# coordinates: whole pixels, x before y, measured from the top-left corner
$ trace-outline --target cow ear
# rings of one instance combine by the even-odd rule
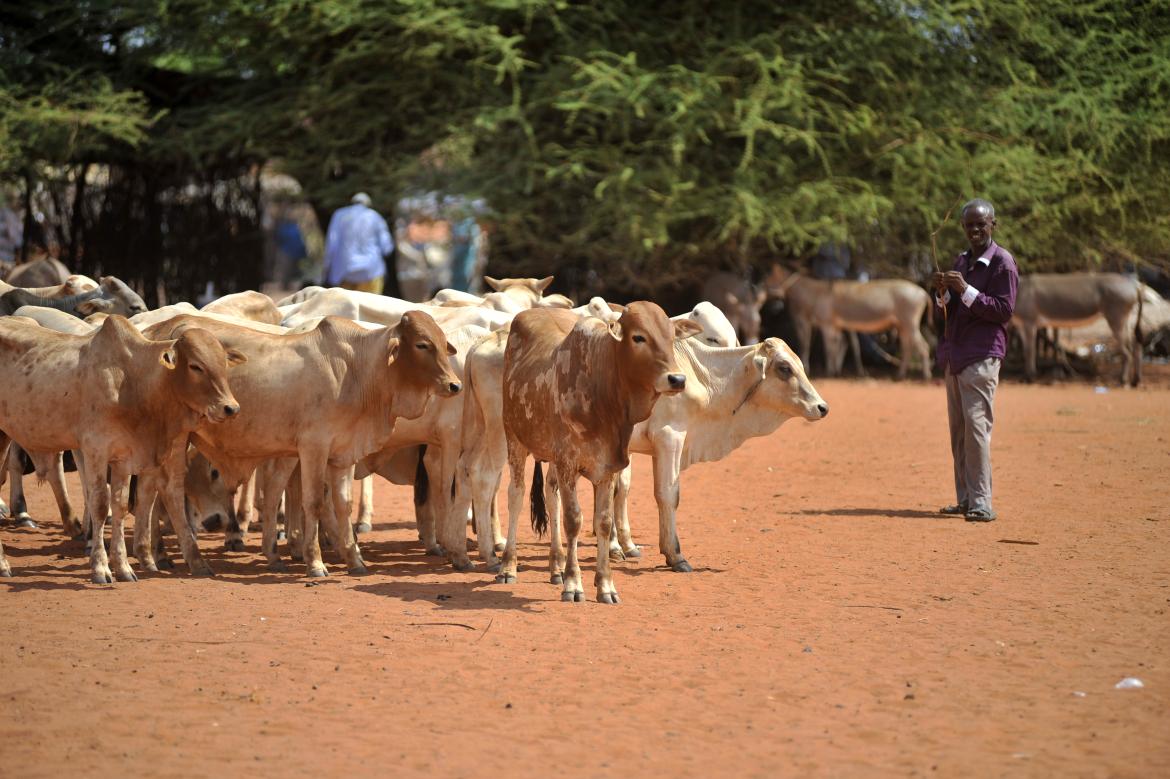
[[[551,284],[554,278],[553,276],[549,276],[537,281],[533,288],[537,292],[542,292]]]
[[[483,278],[486,283],[496,291],[500,291],[501,282],[497,279],[485,275]]]
[[[702,326],[692,320],[686,319],[681,319],[673,322],[674,328],[674,339],[682,339],[694,336],[703,332]]]
[[[169,348],[162,352],[159,359],[161,365],[170,370],[175,370],[177,366],[176,363],[176,354],[174,348]]]
[[[759,380],[764,381],[767,377],[767,370],[770,360],[763,350],[759,350],[753,359],[753,363],[759,373]]]
[[[454,356],[458,353],[455,346],[448,342],[447,345],[447,354],[450,356]]]
[[[624,305],[606,301],[606,303],[613,312],[619,314],[624,314],[627,309]]]
[[[398,338],[392,338],[388,346],[388,364],[392,364],[396,360],[399,351],[400,341]]]
[[[245,354],[235,349],[227,349],[225,352],[227,359],[227,363],[229,367],[233,367],[245,363],[248,359]]]
[[[615,340],[620,341],[622,340],[622,327],[619,320],[614,320],[607,323],[607,328],[609,333]]]
[[[99,299],[94,299],[81,302],[77,304],[76,308],[83,318],[93,314],[105,312],[105,308]]]

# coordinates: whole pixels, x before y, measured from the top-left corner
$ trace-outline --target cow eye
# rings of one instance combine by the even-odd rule
[[[220,478],[220,474],[219,474],[218,470],[213,468],[210,472],[210,476],[212,480],[216,480]]]
[[[706,339],[709,343],[717,345],[719,343],[717,338],[708,336]]]
[[[428,345],[424,342],[419,342],[421,343],[416,344],[416,349],[424,351],[428,349]]]
[[[195,364],[190,364],[190,370],[196,373],[202,374],[204,371],[199,365]]]
[[[634,343],[645,343],[646,339],[643,335],[635,334],[632,339]]]
[[[777,362],[777,373],[782,377],[791,377],[793,373],[792,367],[787,362]]]

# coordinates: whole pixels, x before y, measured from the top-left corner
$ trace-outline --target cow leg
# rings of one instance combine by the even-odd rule
[[[256,473],[254,470],[237,490],[235,494],[228,499],[234,503],[234,517],[229,518],[224,544],[225,549],[230,551],[241,552],[246,549],[246,535],[255,516],[255,508],[257,501],[257,488]]]
[[[372,531],[372,520],[374,509],[374,476],[370,474],[360,480],[360,492],[357,521],[355,527],[355,533],[366,533]]]
[[[608,550],[613,524],[613,515],[614,475],[610,474],[597,482],[594,486],[594,500],[593,521],[594,531],[597,538],[597,560],[595,576],[595,586],[598,603],[616,604],[620,602],[612,576],[612,568]]]
[[[548,524],[550,532],[549,562],[550,566],[550,582],[554,584],[563,584],[566,565],[566,556],[562,539],[563,534],[559,476],[555,468],[550,463],[544,485],[543,496],[548,517]]]
[[[114,580],[108,561],[104,539],[105,522],[109,509],[110,496],[106,476],[108,463],[103,455],[87,457],[84,482],[86,495],[86,502],[90,516],[90,544],[91,582],[99,584],[111,584]]]
[[[278,572],[288,571],[286,564],[281,560],[278,548],[277,514],[282,496],[297,465],[297,458],[278,458],[265,465],[264,486],[261,495],[260,512],[262,533],[261,540],[261,548],[271,570]]]
[[[83,537],[84,531],[72,505],[65,482],[63,452],[54,454],[52,461],[47,464],[47,479],[52,490],[58,507],[64,531],[67,536],[77,540]]]
[[[1126,310],[1124,316],[1106,316],[1107,321],[1123,355],[1123,365],[1120,377],[1120,383],[1123,387],[1128,383],[1136,387],[1140,380],[1141,345],[1135,337],[1128,320],[1132,319],[1132,311]]]
[[[507,458],[511,476],[508,491],[508,504],[509,526],[504,555],[500,570],[496,578],[496,583],[515,583],[517,568],[517,530],[520,511],[524,501],[525,483],[524,467],[529,452],[520,444],[509,437],[507,444]]]
[[[0,577],[8,578],[12,576],[11,568],[6,558],[4,553],[2,541],[0,541]]]
[[[191,574],[197,576],[213,576],[214,573],[209,565],[201,556],[195,536],[188,519],[185,503],[185,481],[187,461],[186,453],[187,443],[185,439],[174,445],[161,466],[159,480],[162,503],[168,514],[172,528],[179,541],[181,552]]]
[[[284,501],[285,521],[285,531],[291,559],[295,561],[303,561],[304,521],[303,498],[299,468],[299,461],[294,458],[295,466],[292,474],[289,479]]]
[[[692,567],[682,554],[676,526],[676,516],[680,493],[679,478],[681,470],[681,461],[686,430],[675,430],[656,437],[653,441],[654,492],[659,515],[659,547],[671,569],[676,572],[692,572]]]
[[[302,553],[307,567],[307,576],[317,578],[328,576],[328,571],[322,560],[319,539],[319,529],[322,518],[328,520],[329,515],[326,497],[327,478],[326,465],[324,453],[309,451],[301,454],[300,460],[303,521]]]
[[[0,432],[0,467],[2,469],[7,460],[10,448],[9,441],[6,435]],[[0,541],[0,577],[12,577],[11,568],[4,554],[2,541]],[[0,502],[0,507],[4,506],[1,500]]]
[[[442,445],[428,447],[426,462],[428,470],[434,478],[429,479],[431,494],[429,500],[432,504],[432,509],[438,535],[438,541],[445,550],[454,568],[461,571],[471,570],[472,564],[467,554],[466,512],[461,517],[453,515],[451,493],[458,460],[458,442],[446,440]]]
[[[624,558],[641,558],[641,550],[633,540],[628,515],[628,498],[630,491],[632,475],[632,462],[614,479],[613,508],[617,547]],[[611,544],[611,556],[613,551]]]
[[[111,464],[110,483],[111,506],[112,512],[110,553],[110,567],[117,580],[125,582],[136,582],[137,578],[129,564],[125,540],[125,518],[128,510],[127,497],[130,475],[129,471],[124,463],[116,462]]]
[[[415,505],[417,529],[426,554],[440,557],[444,556],[444,549],[437,536],[438,529],[436,525],[438,516],[437,509],[440,491],[438,454],[435,446],[427,446],[421,453],[421,462],[419,466],[426,472],[426,491],[423,503]]]
[[[23,450],[15,444],[10,447],[10,455],[8,459],[8,473],[10,481],[9,487],[10,493],[9,507],[10,513],[17,527],[34,528],[38,526],[28,513],[23,488],[24,469],[19,456]]]
[[[584,600],[583,586],[578,553],[578,545],[582,523],[580,507],[576,495],[576,474],[570,465],[558,471],[558,480],[561,484],[560,495],[567,546],[567,554],[561,599],[565,602],[580,602]],[[602,558],[608,563],[608,557],[605,550],[608,543],[608,528],[606,528],[606,536],[598,538],[599,572]],[[612,489],[611,483],[606,479],[606,489]],[[595,491],[595,500],[600,498]],[[595,524],[595,532],[599,530]]]
[[[158,513],[157,498],[158,489],[156,480],[152,472],[148,471],[139,475],[135,514],[133,544],[134,554],[143,570],[154,572],[159,571],[159,565],[155,558],[156,540],[162,541],[156,525]]]
[[[352,467],[329,468],[329,492],[332,503],[334,538],[334,546],[341,554],[347,564],[349,575],[365,575],[368,570],[361,556],[359,547],[353,532],[353,526],[350,521],[351,505]]]

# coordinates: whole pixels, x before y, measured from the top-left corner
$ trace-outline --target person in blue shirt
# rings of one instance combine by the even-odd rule
[[[368,194],[360,192],[353,196],[351,205],[338,209],[331,217],[326,235],[324,263],[324,281],[327,286],[339,286],[349,289],[382,294],[387,267],[384,259],[395,247],[386,220],[370,207],[371,200]]]

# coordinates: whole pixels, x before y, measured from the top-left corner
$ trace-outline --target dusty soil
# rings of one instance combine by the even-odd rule
[[[361,776],[727,776],[887,775],[1155,776],[1170,766],[1170,530],[1166,474],[1170,461],[1170,390],[1095,392],[1091,386],[1000,386],[994,454],[999,522],[980,526],[934,513],[952,497],[942,386],[829,380],[818,384],[833,412],[821,423],[790,422],[775,435],[749,443],[723,462],[698,466],[684,474],[680,538],[696,573],[675,574],[661,566],[647,459],[638,457],[631,514],[645,557],[617,564],[618,607],[598,604],[590,586],[595,547],[585,547],[587,603],[566,605],[546,578],[546,547],[524,526],[519,584],[500,587],[485,572],[455,573],[422,554],[412,527],[408,491],[380,482],[376,529],[363,540],[372,575],[350,578],[339,565],[323,584],[267,572],[257,553],[225,553],[211,534],[200,540],[219,576],[195,581],[184,571],[144,576],[138,584],[90,585],[79,543],[61,539],[47,486],[30,490],[41,530],[2,529],[15,577],[0,583],[0,776],[59,776],[93,766],[103,774]],[[1141,678],[1144,690],[1113,689],[1127,675]]]

